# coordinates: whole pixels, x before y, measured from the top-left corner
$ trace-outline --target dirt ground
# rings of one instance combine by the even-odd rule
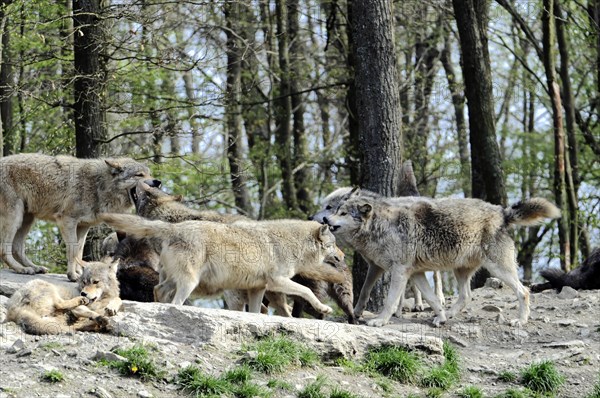
[[[408,313],[401,319],[394,318],[386,327],[413,333],[421,333],[437,336],[449,341],[460,353],[461,380],[441,396],[453,397],[466,386],[479,386],[487,397],[494,397],[510,388],[519,388],[518,383],[499,382],[498,375],[504,371],[518,373],[528,365],[544,360],[552,360],[566,380],[557,397],[585,397],[600,377],[600,291],[566,291],[560,294],[548,291],[531,295],[531,321],[522,328],[510,327],[507,322],[517,316],[517,300],[510,289],[486,287],[473,292],[473,299],[465,311],[439,329],[431,326],[432,312]],[[14,323],[0,324],[0,398],[17,397],[170,397],[189,396],[170,381],[180,368],[193,363],[208,374],[217,375],[236,366],[241,356],[240,347],[199,344],[195,346],[140,336],[135,339],[123,337],[78,332],[71,335],[38,337],[24,334]],[[293,367],[280,374],[268,376],[257,373],[252,377],[256,384],[265,386],[269,380],[278,379],[291,384],[296,391],[273,390],[272,397],[293,397],[320,374],[326,376],[328,388],[335,386],[363,397],[405,397],[410,395],[425,397],[428,389],[391,382],[385,386],[377,379],[329,363],[310,368]],[[152,354],[158,366],[166,370],[168,375],[165,381],[142,382],[135,378],[121,376],[115,371],[99,364],[93,357],[98,351],[107,352],[116,347],[129,347],[136,342],[152,343]],[[41,375],[50,370],[58,370],[65,376],[65,380],[55,384],[41,381]],[[173,328],[184,328],[186,325],[173,325]],[[6,297],[0,297],[0,304],[5,303]],[[447,307],[454,298],[447,298]]]

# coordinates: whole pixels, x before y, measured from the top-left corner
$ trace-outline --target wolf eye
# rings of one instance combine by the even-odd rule
[[[333,206],[327,205],[325,209],[327,210],[331,210],[333,208],[331,207]]]
[[[340,216],[346,216],[347,214],[347,212],[344,212],[340,213]]]
[[[95,280],[91,283],[96,284],[100,283],[99,282],[99,280]]]
[[[146,174],[139,172],[141,173],[138,173],[134,176],[139,177],[144,177],[145,175]]]

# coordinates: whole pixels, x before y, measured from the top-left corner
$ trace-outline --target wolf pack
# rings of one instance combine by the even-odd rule
[[[529,316],[529,290],[519,280],[515,245],[509,228],[514,225],[529,226],[560,217],[559,208],[543,198],[530,198],[506,208],[477,199],[457,198],[436,199],[419,196],[410,161],[403,164],[403,197],[385,197],[364,189],[348,187],[338,188],[324,198],[318,211],[307,220],[287,219],[257,221],[241,215],[197,210],[186,205],[181,196],[170,195],[162,190],[160,181],[151,175],[148,166],[129,158],[91,159],[35,154],[17,154],[0,159],[0,259],[14,272],[25,274],[44,273],[48,270],[35,264],[26,256],[25,243],[29,230],[36,219],[52,222],[57,225],[66,247],[67,278],[78,283],[74,287],[58,286],[34,277],[14,293],[7,303],[7,321],[17,322],[27,333],[38,334],[64,333],[70,330],[109,331],[111,318],[122,308],[122,300],[152,301],[184,305],[192,298],[222,295],[228,309],[258,313],[271,311],[280,316],[302,316],[303,311],[320,319],[334,311],[325,302],[328,297],[337,303],[352,324],[360,323],[375,284],[387,270],[390,274],[389,289],[381,313],[365,321],[367,325],[377,327],[387,324],[393,315],[401,316],[406,285],[414,287],[416,308],[422,309],[424,299],[434,312],[433,325],[440,326],[463,310],[470,299],[470,279],[478,269],[484,268],[514,291],[519,303],[518,318],[511,323],[525,325]],[[83,250],[89,228],[104,223],[116,230],[103,241],[104,258],[98,262],[83,262]],[[353,301],[352,276],[339,246],[357,251],[369,265],[357,302]],[[439,271],[452,271],[457,281],[458,299],[446,310]],[[435,290],[425,274],[434,270]]]

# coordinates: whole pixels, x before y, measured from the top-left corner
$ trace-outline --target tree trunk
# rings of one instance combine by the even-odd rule
[[[459,34],[462,59],[462,66],[466,97],[468,102],[469,128],[470,134],[472,191],[473,197],[482,199],[498,205],[506,205],[507,198],[502,169],[500,153],[496,139],[494,116],[493,90],[489,54],[487,44],[487,34],[488,4],[486,0],[453,0],[453,6]],[[472,288],[481,287],[489,275],[483,268],[472,280]]]
[[[402,145],[401,117],[396,54],[394,49],[392,8],[391,3],[385,0],[377,0],[370,2],[354,1],[352,5],[352,27],[353,51],[355,62],[355,76],[361,158],[362,179],[360,184],[365,188],[387,196],[396,196],[400,177]],[[369,310],[378,311],[383,307],[383,301],[387,294],[387,283],[379,281],[372,292]],[[366,272],[365,263],[358,261],[353,268],[355,291],[358,294]]]
[[[464,95],[460,90],[460,85],[457,81],[456,73],[451,60],[450,33],[448,28],[445,35],[444,46],[441,55],[441,60],[445,73],[451,96],[455,117],[455,122],[457,130],[457,139],[459,151],[459,156],[461,176],[461,184],[465,197],[471,197],[472,193],[471,186],[471,180],[470,161],[467,128],[464,113],[464,108],[465,102]]]
[[[10,32],[7,27],[9,23],[9,17],[5,13],[5,9],[13,0],[3,0],[0,4],[0,31],[1,35],[0,48],[0,58],[1,62],[0,69],[0,157],[8,155],[12,153],[12,139],[14,135],[13,124],[13,90],[11,86],[13,85],[12,66],[10,43]]]
[[[276,107],[275,112],[276,126],[275,137],[276,135],[277,154],[281,170],[282,182],[282,195],[288,211],[297,209],[298,207],[295,190],[292,156],[292,138],[291,119],[292,115],[290,79],[289,56],[289,46],[287,26],[287,2],[283,0],[276,1],[276,18],[278,42],[279,70],[279,76],[280,80],[278,97],[275,102]]]
[[[578,160],[578,146],[576,136],[575,107],[575,103],[570,74],[569,70],[570,66],[569,51],[566,28],[558,0],[554,8],[556,27],[557,39],[560,56],[560,77],[562,85],[562,97],[565,114],[568,149],[565,153],[565,166],[566,186],[568,202],[569,218],[569,234],[571,267],[577,266],[579,233],[578,196],[578,191],[580,183]]]
[[[562,106],[559,87],[556,80],[555,63],[555,50],[556,36],[554,20],[554,0],[543,0],[544,7],[542,16],[543,38],[543,58],[548,90],[550,95],[552,110],[553,127],[554,137],[554,158],[555,162],[554,179],[554,190],[556,203],[559,208],[563,209],[562,217],[558,220],[560,253],[561,257],[561,268],[566,271],[570,271],[571,265],[570,256],[569,215],[564,206],[568,206],[566,184],[565,136],[563,126]]]
[[[227,75],[226,98],[226,123],[228,135],[227,155],[229,166],[230,178],[236,206],[245,211],[251,218],[253,214],[252,207],[242,164],[243,154],[242,110],[241,105],[241,80],[243,43],[240,39],[237,27],[241,15],[240,8],[247,6],[242,3],[225,3],[223,7],[227,27],[226,32],[227,40],[226,44],[227,54]]]
[[[301,42],[302,39],[299,34],[300,28],[299,24],[300,14],[299,10],[300,4],[298,0],[288,0],[288,28],[290,43],[290,79],[291,103],[293,115],[294,169],[298,169],[294,177],[296,197],[299,209],[307,216],[309,215],[312,202],[309,187],[308,189],[309,180],[308,167],[303,166],[308,157],[308,145],[306,135],[304,120],[305,107],[302,95],[298,94],[301,90],[301,82],[307,81],[303,77],[303,70],[306,66],[303,60],[305,59]]]
[[[76,156],[82,158],[95,158],[101,156],[101,142],[107,139],[107,131],[105,121],[105,113],[102,106],[102,95],[104,83],[104,75],[101,68],[100,57],[101,48],[104,41],[102,37],[100,0],[73,0],[74,42],[74,65],[75,69],[74,90],[74,103]]]
[[[348,123],[347,127],[348,133],[345,145],[345,157],[350,176],[350,183],[354,186],[358,186],[361,182],[362,177],[360,157],[359,138],[359,128],[357,104],[356,83],[355,68],[356,64],[354,52],[354,40],[351,27],[354,25],[353,8],[353,0],[347,0],[347,12],[348,26],[346,27],[347,41],[347,51],[346,55],[348,68],[350,77],[346,93],[345,103],[345,107],[348,114]],[[360,292],[355,287],[354,292]]]

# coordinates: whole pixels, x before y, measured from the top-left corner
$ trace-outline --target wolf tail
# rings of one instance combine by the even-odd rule
[[[567,276],[565,272],[559,269],[545,269],[540,272],[541,276],[547,280],[551,284],[553,288],[560,289],[566,285],[566,278]]]
[[[542,198],[532,198],[528,200],[519,202],[504,210],[505,224],[513,224],[525,226],[532,226],[539,225],[544,219],[548,218],[553,219],[560,218],[561,214],[559,209],[552,203]]]
[[[57,317],[42,317],[36,313],[36,312],[26,308],[20,308],[15,310],[12,314],[8,314],[7,320],[11,320],[22,327],[22,328],[26,333],[36,335],[44,335],[48,334],[53,335],[67,333],[74,330],[68,326],[65,319]]]
[[[103,213],[98,216],[98,219],[117,230],[125,233],[139,239],[156,235],[159,231],[166,230],[171,228],[171,224],[157,220],[150,220],[134,215],[110,213]]]

